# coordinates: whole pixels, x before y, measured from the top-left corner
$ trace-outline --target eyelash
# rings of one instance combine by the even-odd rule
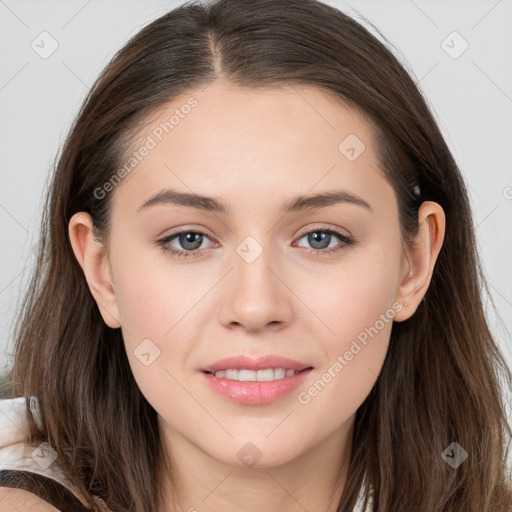
[[[311,233],[318,232],[332,234],[336,235],[341,241],[343,245],[336,247],[322,250],[305,248],[308,253],[314,253],[318,256],[322,257],[326,255],[331,255],[339,251],[348,246],[354,245],[356,241],[352,236],[346,235],[334,228],[316,228],[301,234],[297,239],[298,240]],[[160,247],[165,253],[169,253],[180,258],[193,257],[197,257],[201,249],[197,249],[192,251],[184,251],[168,247],[170,242],[179,235],[185,233],[192,233],[201,235],[210,238],[207,234],[201,231],[186,229],[182,229],[168,235],[163,238],[156,241],[156,245]]]

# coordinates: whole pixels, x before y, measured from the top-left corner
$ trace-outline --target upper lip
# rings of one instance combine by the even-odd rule
[[[242,355],[230,357],[219,360],[202,369],[204,371],[213,373],[220,370],[235,369],[264,370],[264,369],[275,368],[292,369],[297,371],[301,371],[312,366],[288,358],[275,355],[268,355],[255,359]]]

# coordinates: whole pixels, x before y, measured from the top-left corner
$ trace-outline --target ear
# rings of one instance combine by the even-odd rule
[[[90,290],[98,306],[104,321],[110,328],[117,328],[121,326],[119,310],[115,294],[110,263],[107,252],[103,244],[94,237],[92,217],[86,212],[78,212],[71,217],[68,227],[69,237],[74,254],[83,271]]]
[[[396,313],[394,320],[400,322],[408,319],[413,315],[428,289],[435,264],[443,243],[445,231],[445,216],[442,207],[437,203],[430,201],[424,201],[420,207],[418,213],[419,232],[415,241],[409,246],[404,254],[400,284],[397,292],[396,301],[402,304],[402,309]]]

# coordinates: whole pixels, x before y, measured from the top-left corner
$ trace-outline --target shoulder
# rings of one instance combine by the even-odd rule
[[[0,487],[0,509],[4,512],[19,512],[23,511],[30,512],[58,512],[58,509],[57,509],[36,495],[28,491],[16,488],[12,488]]]

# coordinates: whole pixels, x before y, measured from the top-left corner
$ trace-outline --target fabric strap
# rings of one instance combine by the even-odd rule
[[[0,470],[0,487],[16,488],[26,490],[36,495],[62,512],[91,512],[91,509],[85,507],[71,491],[58,482],[52,479],[39,474],[26,471],[16,470]]]

